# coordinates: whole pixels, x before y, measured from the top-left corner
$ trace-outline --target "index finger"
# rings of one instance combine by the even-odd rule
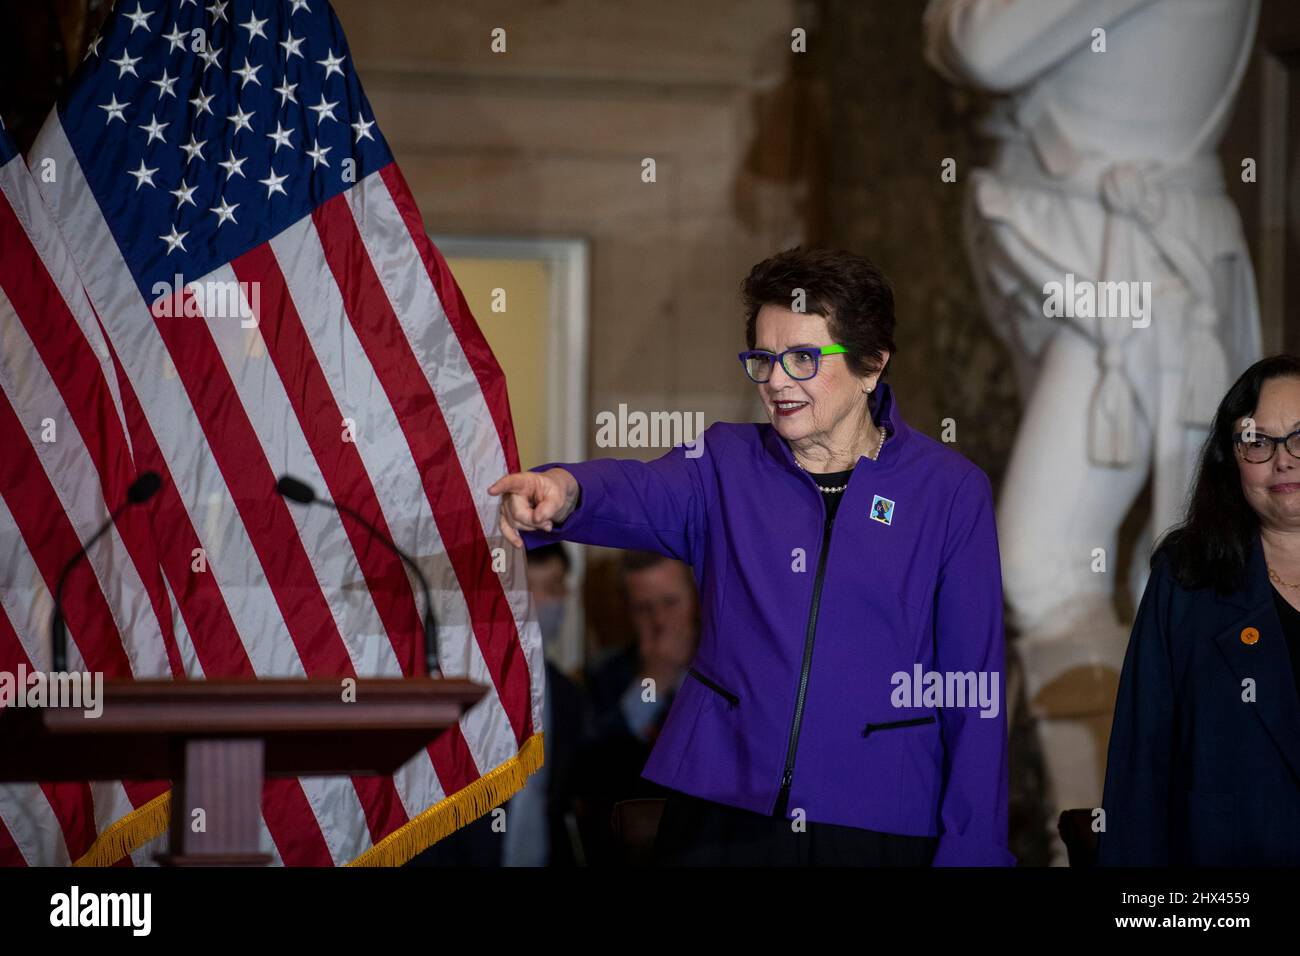
[[[508,493],[520,490],[525,482],[524,476],[519,473],[512,473],[504,476],[496,481],[487,489],[488,494],[495,496],[504,493]]]

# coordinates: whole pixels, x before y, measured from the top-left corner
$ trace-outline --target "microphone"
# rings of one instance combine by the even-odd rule
[[[437,638],[436,623],[427,578],[418,565],[387,535],[351,507],[318,496],[311,486],[300,480],[286,474],[277,479],[276,490],[283,498],[304,505],[318,504],[330,508],[355,520],[414,572],[420,584],[425,606],[422,622],[422,650],[430,676],[441,676],[437,655]],[[431,658],[430,649],[434,652]]]
[[[140,504],[148,501],[161,487],[162,482],[161,477],[155,472],[149,471],[140,475],[128,488],[127,497],[129,504]]]
[[[276,487],[279,494],[297,503],[309,505],[315,502],[316,498],[314,490],[303,482],[285,474],[278,479]]]
[[[65,565],[57,578],[51,624],[52,644],[52,670],[56,673],[66,673],[66,653],[67,637],[66,624],[61,605],[62,591],[69,573],[87,554],[89,550],[113,525],[121,514],[129,507],[147,502],[161,488],[162,480],[157,472],[149,471],[139,475],[128,488],[125,500]]]

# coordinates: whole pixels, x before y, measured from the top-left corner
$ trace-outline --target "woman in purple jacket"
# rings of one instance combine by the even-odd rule
[[[904,423],[890,385],[879,381],[894,347],[893,290],[871,262],[848,253],[794,248],[756,265],[743,285],[748,349],[739,356],[771,420],[767,423],[715,423],[698,438],[650,462],[609,458],[577,463],[549,463],[499,479],[488,492],[502,495],[501,531],[518,548],[559,540],[654,551],[691,564],[701,596],[701,639],[697,655],[642,775],[676,792],[667,802],[655,846],[660,862],[690,864],[1013,865],[1007,846],[1007,744],[1003,682],[1004,641],[1000,568],[990,484],[985,474],[963,456]]]

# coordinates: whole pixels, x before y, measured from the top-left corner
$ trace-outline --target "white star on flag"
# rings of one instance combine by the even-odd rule
[[[229,152],[229,157],[227,161],[222,161],[217,164],[226,170],[228,178],[237,175],[242,176],[246,175],[242,172],[242,165],[247,161],[247,157],[237,158],[234,155],[232,148]]]
[[[305,39],[301,38],[295,38],[290,31],[283,40],[278,44],[286,50],[286,61],[293,56],[297,56],[303,58],[300,48]]]
[[[218,218],[218,228],[228,220],[238,224],[233,214],[234,210],[241,204],[237,203],[231,205],[223,198],[220,206],[211,208],[210,212],[217,214]]]
[[[146,131],[149,135],[146,145],[150,144],[156,139],[166,142],[162,132],[170,123],[159,123],[156,116],[151,118],[151,122],[147,125],[142,125],[137,128]]]
[[[106,124],[111,122],[113,118],[121,119],[125,124],[125,119],[123,111],[130,103],[118,103],[115,94],[113,94],[109,103],[100,105],[100,108],[107,111],[107,117]]]
[[[289,84],[287,76],[283,79],[281,86],[274,88],[274,92],[281,94],[281,106],[284,106],[291,99],[294,103],[298,102],[297,98],[294,92],[299,84]]]
[[[203,160],[202,150],[207,141],[197,141],[195,135],[192,133],[188,144],[182,144],[179,148],[187,154],[186,164],[196,159]]]
[[[326,68],[324,79],[328,79],[332,73],[337,72],[340,76],[344,75],[340,65],[343,61],[343,57],[336,57],[332,50],[330,50],[326,59],[314,61]]]
[[[163,35],[164,39],[168,40],[169,44],[169,52],[173,52],[184,49],[185,34],[179,29],[179,25],[174,25],[172,33]]]
[[[277,121],[275,132],[265,134],[275,142],[274,154],[282,146],[292,149],[294,148],[288,139],[294,131],[294,128],[284,129],[279,121]]]
[[[213,111],[209,105],[214,97],[214,94],[206,94],[201,91],[195,97],[188,102],[196,107],[196,116],[205,112],[213,116]]]
[[[168,72],[164,70],[162,77],[156,80],[150,81],[151,84],[159,87],[160,91],[160,100],[169,95],[175,97],[175,93],[173,88],[178,78],[173,78],[169,76]]]
[[[272,168],[268,178],[257,181],[267,187],[267,198],[269,199],[272,194],[277,191],[287,196],[287,193],[282,184],[288,178],[287,174],[277,176]]]
[[[312,158],[314,170],[318,164],[323,164],[328,168],[329,164],[324,155],[329,152],[332,147],[327,147],[321,148],[317,142],[312,150],[308,150],[306,154]]]
[[[137,190],[146,184],[152,187],[155,185],[152,181],[152,175],[159,170],[156,168],[146,168],[144,161],[142,158],[139,168],[133,171],[128,171],[128,175],[137,178],[136,189]]]
[[[178,247],[182,251],[186,251],[183,240],[190,232],[179,233],[174,225],[170,234],[158,236],[159,238],[168,244],[167,254],[172,254]]]
[[[323,123],[325,119],[335,120],[333,113],[333,109],[338,105],[338,101],[328,102],[325,96],[322,92],[321,101],[318,105],[307,107],[318,114],[318,124]]]
[[[249,34],[249,40],[250,46],[254,37],[258,37],[267,38],[262,28],[269,21],[265,19],[258,21],[254,13],[250,12],[250,18],[248,22],[239,25],[241,29],[247,30]]]
[[[257,85],[261,85],[256,76],[257,72],[261,70],[261,66],[251,66],[249,60],[246,56],[243,69],[231,71],[241,77],[241,88],[247,85],[250,81]]]
[[[126,50],[124,49],[120,58],[115,60],[111,59],[108,61],[117,66],[119,70],[119,80],[128,72],[134,75],[138,75],[133,65],[140,61],[140,57],[133,58],[129,57]]]
[[[137,28],[144,28],[147,30],[148,19],[153,15],[142,10],[142,3],[137,3],[137,7],[135,13],[127,14],[125,16],[132,21],[131,33],[133,34]]]
[[[250,121],[255,112],[244,112],[242,106],[238,106],[235,114],[228,115],[227,119],[236,125],[231,133],[232,137],[244,129],[252,130],[252,126]]]
[[[197,190],[197,184],[188,187],[183,181],[177,190],[169,191],[172,195],[177,197],[177,211],[183,204],[197,205],[192,198],[193,193]]]

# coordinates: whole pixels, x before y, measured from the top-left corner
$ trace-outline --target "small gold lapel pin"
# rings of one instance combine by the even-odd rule
[[[1241,631],[1240,640],[1247,645],[1253,645],[1257,643],[1259,639],[1259,631],[1254,627],[1248,626]]]

